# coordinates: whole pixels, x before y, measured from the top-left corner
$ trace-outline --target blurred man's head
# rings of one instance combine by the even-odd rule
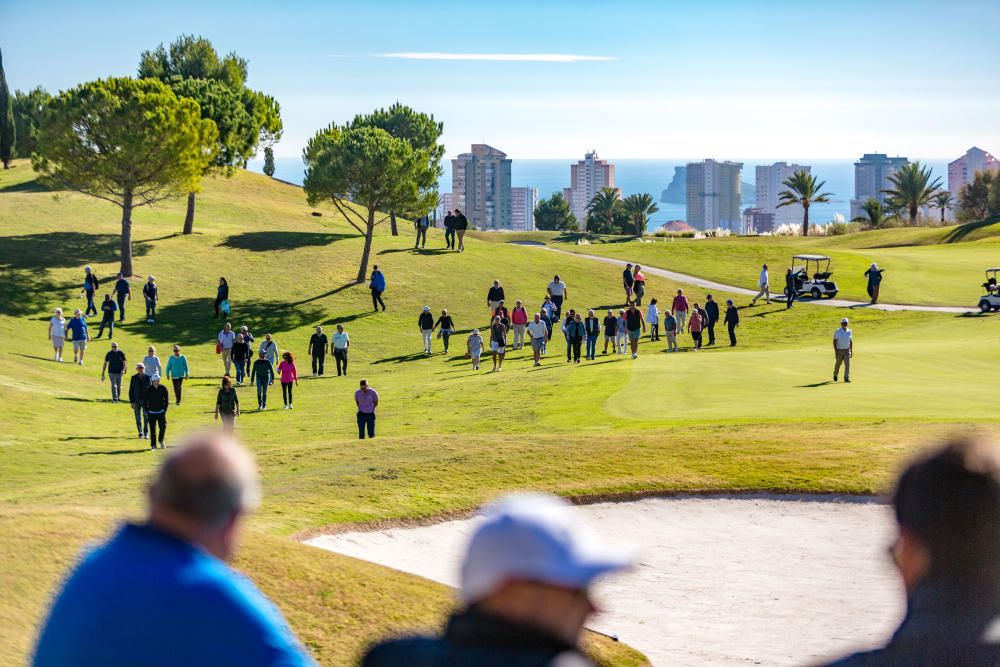
[[[900,533],[891,551],[909,593],[922,583],[943,582],[953,588],[979,591],[993,599],[1000,594],[1000,465],[1000,445],[980,439],[959,439],[931,452],[910,465],[900,477],[892,499]]]
[[[556,497],[540,495],[515,495],[502,500],[486,509],[482,521],[471,538],[461,570],[461,595],[467,604],[512,621],[533,626],[573,644],[577,643],[585,621],[596,610],[589,596],[590,585],[598,576],[630,567],[632,560],[629,555],[607,547],[580,522],[571,506]]]
[[[255,508],[259,502],[260,492],[257,469],[251,454],[234,440],[220,433],[202,433],[191,437],[166,457],[149,488],[149,520],[152,525],[190,543],[197,544],[220,559],[227,559],[233,554],[239,520],[247,512]]]

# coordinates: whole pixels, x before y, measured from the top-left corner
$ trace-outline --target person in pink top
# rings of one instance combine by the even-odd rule
[[[692,337],[694,345],[692,350],[696,351],[701,348],[702,338],[702,331],[705,324],[697,303],[691,313],[688,323],[688,330]]]
[[[282,360],[278,366],[283,397],[284,409],[293,409],[293,392],[292,388],[293,382],[297,387],[298,381],[297,370],[294,361],[293,353],[286,351],[281,356]]]
[[[528,314],[521,300],[517,300],[514,309],[509,313],[514,334],[513,345],[514,349],[522,349],[524,344],[524,337],[527,324],[529,320]]]
[[[359,433],[359,439],[365,439],[365,433],[367,429],[368,438],[371,439],[375,437],[375,411],[379,403],[379,397],[377,392],[373,389],[369,387],[366,378],[360,381],[360,387],[355,393],[355,400],[358,408],[357,415],[357,421]]]
[[[677,294],[674,298],[672,303],[671,312],[676,321],[678,333],[685,331],[685,324],[689,310],[689,304],[681,289],[677,289]]]

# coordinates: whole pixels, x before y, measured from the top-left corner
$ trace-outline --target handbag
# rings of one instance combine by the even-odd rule
[[[227,315],[230,313],[230,303],[228,299],[226,299],[221,302],[220,307],[221,312]]]
[[[216,354],[221,354],[222,350],[222,343],[217,341],[216,346]]]

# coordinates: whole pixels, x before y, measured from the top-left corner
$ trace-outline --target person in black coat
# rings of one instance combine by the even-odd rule
[[[148,417],[144,409],[143,402],[143,396],[145,391],[151,384],[150,377],[145,374],[144,363],[138,363],[136,366],[136,373],[130,377],[128,393],[128,399],[134,413],[138,435],[140,439],[148,437]]]
[[[169,407],[170,400],[169,393],[166,387],[160,383],[160,374],[153,374],[150,385],[144,391],[142,397],[142,404],[149,421],[149,436],[151,448],[155,449],[158,441],[160,449],[164,449],[164,440],[166,425],[166,412]],[[157,438],[157,429],[159,433]]]
[[[797,291],[795,274],[793,273],[791,268],[789,268],[786,273],[785,280],[786,309],[792,308],[797,295]]]
[[[727,307],[724,319],[725,323],[727,326],[730,342],[730,346],[736,346],[737,342],[735,330],[739,325],[740,319],[739,313],[737,308],[734,304],[732,300],[727,300]]]
[[[444,225],[445,231],[444,236],[446,243],[446,248],[450,249],[454,249],[455,229],[455,217],[450,209],[444,219]]]
[[[710,346],[715,344],[715,333],[714,328],[720,317],[720,311],[718,303],[714,301],[713,296],[709,293],[706,298],[704,309],[707,315],[707,329],[709,338],[708,343]]]
[[[229,301],[229,287],[226,278],[220,277],[214,304],[215,318],[218,318],[220,313],[220,307],[224,301]]]

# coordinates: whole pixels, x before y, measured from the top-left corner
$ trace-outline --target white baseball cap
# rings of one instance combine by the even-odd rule
[[[426,305],[424,306],[423,307],[423,311],[428,312],[430,311],[430,307]]]
[[[151,380],[159,381],[161,379],[159,374],[154,372],[152,376],[151,375]]]
[[[844,317],[841,321],[841,324],[845,324],[849,323],[849,322],[848,318]]]
[[[511,580],[534,581],[583,590],[600,575],[629,568],[635,562],[631,551],[611,548],[599,539],[579,518],[570,504],[553,496],[538,494],[520,494],[506,497],[484,509],[482,520],[472,536],[461,569],[461,594],[464,601],[471,604],[493,593],[505,582]]]

